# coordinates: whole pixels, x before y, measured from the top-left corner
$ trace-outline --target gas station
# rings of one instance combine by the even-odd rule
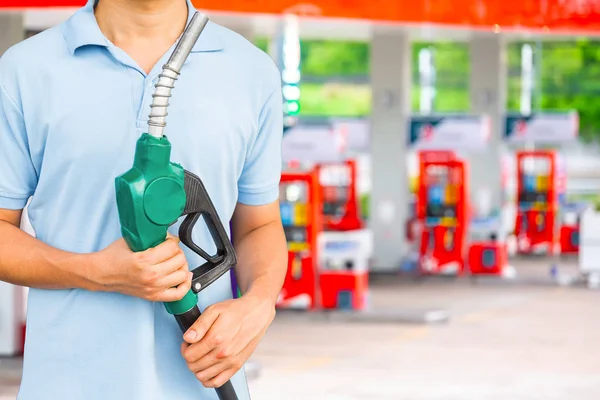
[[[579,140],[579,111],[531,111],[531,61],[523,66],[521,113],[507,110],[507,45],[515,41],[567,41],[600,33],[600,6],[595,2],[561,0],[492,2],[474,0],[408,2],[317,0],[302,4],[290,0],[242,1],[193,1],[211,20],[233,30],[252,41],[256,36],[270,39],[269,52],[281,70],[285,111],[282,152],[283,171],[280,184],[280,212],[289,247],[288,270],[277,308],[302,310],[300,320],[287,320],[297,314],[284,312],[272,340],[268,335],[264,353],[257,353],[266,378],[285,381],[285,373],[278,370],[274,355],[286,342],[280,338],[306,335],[298,340],[308,346],[309,325],[348,336],[349,322],[380,324],[375,333],[405,347],[407,341],[433,340],[444,335],[429,327],[437,323],[452,324],[455,313],[459,322],[474,329],[511,307],[532,306],[539,314],[540,304],[529,304],[531,296],[542,299],[566,313],[546,291],[569,286],[587,289],[577,293],[577,301],[587,301],[600,286],[600,214],[589,205],[567,201],[570,161],[561,152],[562,147]],[[300,48],[304,39],[348,40],[370,42],[371,111],[367,119],[331,118],[310,124],[298,113],[300,97]],[[419,71],[413,71],[413,43],[420,40],[464,42],[469,50],[469,113],[436,113],[432,107],[435,70],[428,52],[419,54]],[[0,0],[0,53],[27,37],[66,21],[83,2],[82,0]],[[25,335],[26,290],[0,283],[0,357],[21,354]],[[314,357],[304,363],[296,353],[290,355],[290,366],[310,386],[321,372],[333,380],[338,357],[350,357],[340,349],[332,355]],[[417,399],[418,388],[401,390],[393,384],[374,395],[371,386],[363,385],[358,398],[349,390],[320,385],[331,396],[322,398]],[[254,386],[261,399],[293,398],[284,394],[284,382],[271,386],[261,377]],[[411,110],[413,75],[420,75],[420,113]],[[337,341],[319,332],[319,351],[329,354]],[[454,392],[462,400],[492,398],[487,391]],[[472,292],[473,299],[449,300],[454,295],[444,291]],[[583,393],[578,400],[597,398],[600,393],[595,387]],[[520,393],[502,398],[532,399]],[[302,391],[294,398],[316,398]],[[24,229],[35,235],[24,217]],[[540,392],[548,398],[552,385]],[[368,194],[368,206],[361,202],[361,196]],[[586,326],[581,320],[571,321],[574,326]],[[395,377],[380,371],[388,382]],[[385,349],[375,346],[373,351],[385,354]],[[454,386],[443,379],[449,392]],[[472,372],[480,366],[473,360]],[[413,328],[415,320],[424,327]]]

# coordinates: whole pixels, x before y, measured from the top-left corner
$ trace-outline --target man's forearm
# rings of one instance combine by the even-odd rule
[[[280,293],[287,269],[287,247],[284,233],[280,222],[272,222],[250,232],[236,241],[235,246],[238,257],[238,264],[235,269],[238,282],[242,294],[251,293],[266,296],[275,304]]]
[[[37,288],[54,289],[65,289],[78,288],[91,289],[92,283],[87,277],[87,256],[79,254],[62,251],[52,247],[31,236],[12,224],[0,220],[0,280],[17,285]]]

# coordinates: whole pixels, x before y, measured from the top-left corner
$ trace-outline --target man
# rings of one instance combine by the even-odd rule
[[[92,0],[65,23],[12,47],[0,58],[0,280],[31,287],[28,306],[28,328],[20,400],[168,400],[217,399],[214,389],[231,378],[240,399],[250,398],[242,367],[260,341],[274,317],[274,306],[286,271],[286,247],[277,205],[282,127],[280,83],[276,67],[267,56],[238,35],[210,22],[191,52],[173,91],[166,132],[173,146],[172,159],[202,178],[223,222],[232,221],[233,240],[240,261],[235,270],[243,296],[233,301],[228,275],[223,277],[198,296],[204,314],[184,336],[161,302],[180,299],[190,289],[190,271],[203,261],[187,248],[180,248],[175,237],[146,252],[132,253],[121,238],[114,193],[114,178],[131,167],[136,139],[147,130],[147,117],[156,80],[195,9],[184,0]],[[22,209],[30,198],[29,217],[36,232],[36,239],[18,229]],[[205,228],[195,231],[195,242],[210,252],[212,243]],[[176,235],[178,224],[169,232]]]

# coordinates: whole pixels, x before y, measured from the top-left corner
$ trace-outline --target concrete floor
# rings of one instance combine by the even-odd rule
[[[487,281],[474,286],[465,280],[454,281],[434,279],[418,285],[393,283],[379,284],[373,294],[373,304],[380,308],[392,306],[403,308],[446,307],[451,313],[450,323],[443,325],[386,325],[313,322],[309,324],[286,316],[275,323],[254,357],[263,366],[260,378],[251,382],[253,397],[259,400],[527,400],[596,400],[600,398],[600,292],[579,288],[542,285],[548,271],[548,262],[521,261],[519,265],[520,276],[528,278],[529,284],[499,284]]]
[[[253,399],[258,400],[579,400],[596,400],[600,398],[600,291],[545,284],[549,263],[545,261],[520,261],[516,263],[520,277],[526,277],[528,283],[504,283],[487,280],[474,285],[467,280],[433,279],[418,283],[386,278],[373,282],[372,305],[376,309],[393,308],[408,310],[421,310],[429,308],[446,308],[452,317],[448,323],[434,325],[412,324],[379,324],[331,322],[303,315],[281,313],[253,357],[262,367],[259,377],[250,382]],[[0,400],[14,400],[18,381],[18,361],[10,360],[10,366],[5,359],[0,365]]]

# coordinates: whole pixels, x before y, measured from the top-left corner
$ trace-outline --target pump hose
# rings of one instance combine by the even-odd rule
[[[169,99],[171,96],[171,92],[182,68],[192,49],[208,22],[208,18],[206,15],[196,12],[193,16],[177,44],[174,50],[159,76],[152,97],[151,110],[148,123],[149,126],[148,133],[153,136],[159,138],[163,137],[166,125],[167,109],[169,105]]]
[[[201,314],[198,306],[196,306],[184,314],[176,315],[175,317],[181,329],[184,333],[194,324]],[[215,389],[220,400],[238,400],[237,395],[231,381],[227,381],[225,384],[218,388]]]
[[[183,66],[191,51],[208,22],[208,18],[203,14],[196,12],[193,16],[177,44],[174,50],[159,76],[155,87],[148,124],[148,133],[157,138],[162,138],[164,135],[164,131],[171,92]],[[197,305],[190,310],[180,315],[174,315],[183,333],[185,333],[196,321],[200,317],[201,313]],[[223,385],[215,390],[220,400],[239,400],[230,380]]]

